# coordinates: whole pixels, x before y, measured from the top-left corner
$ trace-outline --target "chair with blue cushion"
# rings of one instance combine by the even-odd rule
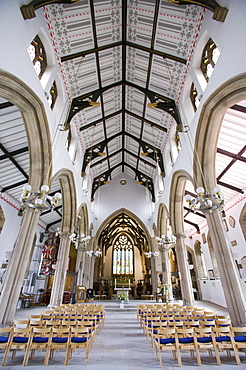
[[[19,328],[13,327],[9,341],[9,343],[6,349],[5,355],[3,360],[2,365],[5,366],[7,362],[9,353],[12,349],[12,359],[14,359],[16,355],[17,350],[20,350],[26,352],[27,349],[32,336],[32,332],[33,328],[32,327],[26,328]],[[24,356],[22,365],[24,366],[25,364],[25,356]]]
[[[219,355],[218,350],[216,345],[215,347],[212,337],[212,328],[210,327],[194,327],[193,330],[194,331],[193,335],[195,348],[197,349],[196,353],[197,357],[198,366],[202,365],[200,354],[200,350],[204,352],[208,352],[209,357],[212,358],[213,356],[212,354],[214,349],[217,364],[218,363],[219,366]]]
[[[181,354],[181,350],[189,351],[192,359],[194,360],[195,359],[194,352],[196,352],[197,356],[197,361],[198,363],[199,352],[197,348],[194,343],[194,339],[193,335],[194,331],[194,328],[188,328],[176,327],[175,330],[175,341],[177,353],[179,353],[178,362],[178,366],[182,367]]]
[[[212,327],[212,337],[214,345],[218,350],[219,352],[223,352],[225,349],[229,358],[233,357],[231,355],[231,351],[234,351],[235,358],[237,362],[238,365],[240,365],[240,360],[237,349],[234,342],[232,334],[230,325],[226,327]],[[221,362],[220,355],[217,361],[219,366],[220,364],[221,366]]]
[[[154,339],[154,346],[156,358],[157,362],[159,359],[160,367],[162,367],[162,351],[165,351],[172,352],[173,359],[176,360],[176,357],[178,357],[178,363],[180,363],[181,359],[179,350],[176,346],[175,339],[175,328],[159,328],[158,331],[157,335]]]
[[[246,327],[231,327],[230,329],[231,331],[232,339],[234,346],[235,356],[237,353],[238,364],[241,364],[240,355],[239,357],[240,350],[242,350],[243,349],[246,354]]]
[[[0,349],[2,349],[4,350],[4,354],[2,362],[2,366],[4,364],[5,358],[7,354],[7,349],[9,345],[11,339],[11,335],[13,330],[13,327],[9,327],[7,328],[0,328]]]
[[[64,363],[65,366],[68,365],[68,361],[69,351],[67,350],[69,341],[70,332],[71,328],[61,328],[53,327],[51,330],[51,335],[48,343],[46,355],[46,361],[47,359],[46,365],[48,365],[49,359],[52,359],[54,355],[54,350],[58,351],[61,349],[65,349],[66,351]]]
[[[40,351],[44,350],[46,351],[46,355],[44,361],[44,365],[45,367],[48,363],[48,358],[47,351],[51,335],[52,328],[51,327],[47,328],[43,327],[44,328],[38,327],[34,327],[32,332],[32,336],[28,346],[26,350],[24,362],[25,367],[28,364],[30,352],[31,352],[30,360],[34,358],[35,352],[36,350]]]
[[[92,339],[90,332],[89,334],[89,329],[85,327],[81,327],[77,328],[72,327],[70,331],[69,340],[67,348],[67,352],[66,356],[69,360],[72,356],[72,353],[77,349],[81,349],[81,348],[85,349],[85,352],[84,365],[86,365],[91,347],[91,343]]]

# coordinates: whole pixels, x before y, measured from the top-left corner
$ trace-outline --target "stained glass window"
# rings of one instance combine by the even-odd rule
[[[190,97],[194,110],[196,111],[200,103],[200,100],[198,98],[198,93],[194,84],[195,83],[192,83],[190,93]]]
[[[206,80],[208,81],[211,76],[215,66],[218,60],[220,55],[220,51],[219,49],[211,38],[210,38],[207,43],[203,51],[203,53],[201,63],[201,69],[203,73]]]
[[[118,239],[117,239],[113,248],[113,274],[116,275],[132,275],[133,273],[133,248],[131,243],[129,239],[126,235],[120,235]]]
[[[56,82],[54,81],[50,89],[48,98],[47,99],[49,103],[50,108],[53,109],[57,98],[57,89]]]
[[[42,77],[47,66],[47,62],[45,50],[42,42],[38,35],[37,35],[28,47],[27,49],[35,70],[40,80]]]

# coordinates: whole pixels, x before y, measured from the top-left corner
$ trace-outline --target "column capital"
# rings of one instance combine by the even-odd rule
[[[171,248],[175,243],[171,243],[173,244],[165,244],[167,245],[163,244],[159,246],[159,251],[162,252],[169,251]]]
[[[178,239],[185,239],[186,238],[186,234],[184,233],[175,233],[174,236]]]

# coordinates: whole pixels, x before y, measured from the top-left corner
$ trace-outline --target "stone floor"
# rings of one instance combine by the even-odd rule
[[[92,370],[96,369],[103,370],[132,370],[139,369],[143,370],[159,368],[159,363],[154,358],[150,343],[148,343],[136,319],[136,306],[147,301],[131,300],[121,309],[116,301],[94,301],[105,305],[106,314],[105,317],[105,326],[98,336],[91,352],[86,366],[83,365],[84,355],[83,350],[74,353],[72,359],[69,360],[69,364],[65,369],[72,370],[82,370],[80,369]],[[221,370],[246,369],[246,356],[241,354],[242,366],[238,367],[234,358],[228,359],[227,356],[222,354],[222,363]],[[54,358],[49,361],[48,368],[52,370],[59,369],[64,366],[64,352],[54,353]],[[38,307],[29,309],[18,309],[15,316],[18,320],[27,318],[29,314],[37,314],[41,311],[48,309],[45,307]],[[19,351],[14,360],[9,358],[5,369],[12,369],[16,370],[23,369],[22,364],[23,354]],[[43,369],[44,353],[36,353],[34,360],[29,360],[27,368],[38,370]],[[210,359],[205,352],[201,356],[203,365],[199,369],[206,370],[218,369],[215,359]],[[172,359],[172,355],[168,353],[163,353],[163,368],[169,370],[178,368],[177,362]],[[224,308],[202,301],[196,301],[196,307],[204,307],[209,310],[223,314],[227,312]],[[190,369],[198,368],[196,361],[191,359],[189,353],[182,353],[182,358],[183,368]]]

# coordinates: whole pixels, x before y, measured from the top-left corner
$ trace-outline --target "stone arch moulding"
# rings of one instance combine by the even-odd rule
[[[107,223],[108,223],[118,215],[122,213],[124,213],[136,221],[143,230],[145,232],[148,243],[150,248],[149,249],[151,252],[152,248],[152,240],[150,234],[148,230],[144,224],[135,214],[128,210],[124,208],[121,208],[113,213],[104,220],[98,229],[95,236],[94,241],[94,248],[97,244],[97,242],[100,235]]]
[[[84,233],[86,236],[89,235],[89,227],[88,210],[87,205],[88,204],[84,203],[82,204],[81,204],[78,211],[78,216],[76,217],[80,216],[81,218],[78,219],[78,229],[79,233]]]
[[[74,177],[73,173],[69,170],[63,169],[54,174],[53,181],[59,179],[61,187],[62,197],[63,216],[62,219],[62,226],[61,228],[62,232],[66,232],[73,233],[76,222],[76,218],[77,210],[76,201],[77,197],[76,192]]]
[[[167,225],[168,211],[166,206],[162,203],[159,206],[158,210],[157,223],[157,235],[159,236],[163,235],[167,235]]]
[[[44,183],[50,186],[52,170],[52,151],[49,127],[44,106],[42,102],[36,94],[22,81],[15,76],[5,71],[0,69],[0,96],[9,101],[19,108],[22,115],[26,131],[28,142],[30,161],[29,182],[34,191],[38,190]]]
[[[205,186],[203,179],[203,175],[206,180],[207,191],[212,191],[215,185],[216,173],[216,168],[215,163],[217,144],[218,138],[224,115],[228,108],[241,101],[246,99],[246,73],[241,74],[236,76],[227,81],[223,84],[212,94],[210,96],[204,104],[202,108],[197,128],[195,140],[195,149],[196,156],[193,165],[194,179],[196,179],[196,186]],[[200,166],[201,166],[202,172],[201,174]],[[211,150],[207,150],[208,147]]]
[[[239,217],[239,222],[241,229],[242,232],[244,236],[245,241],[246,239],[246,203],[243,207]]]
[[[185,191],[186,181],[188,180],[193,183],[192,177],[185,171],[178,171],[173,174],[170,189],[170,195],[169,202],[170,226],[171,224],[173,234],[178,233],[184,233],[183,207]]]

